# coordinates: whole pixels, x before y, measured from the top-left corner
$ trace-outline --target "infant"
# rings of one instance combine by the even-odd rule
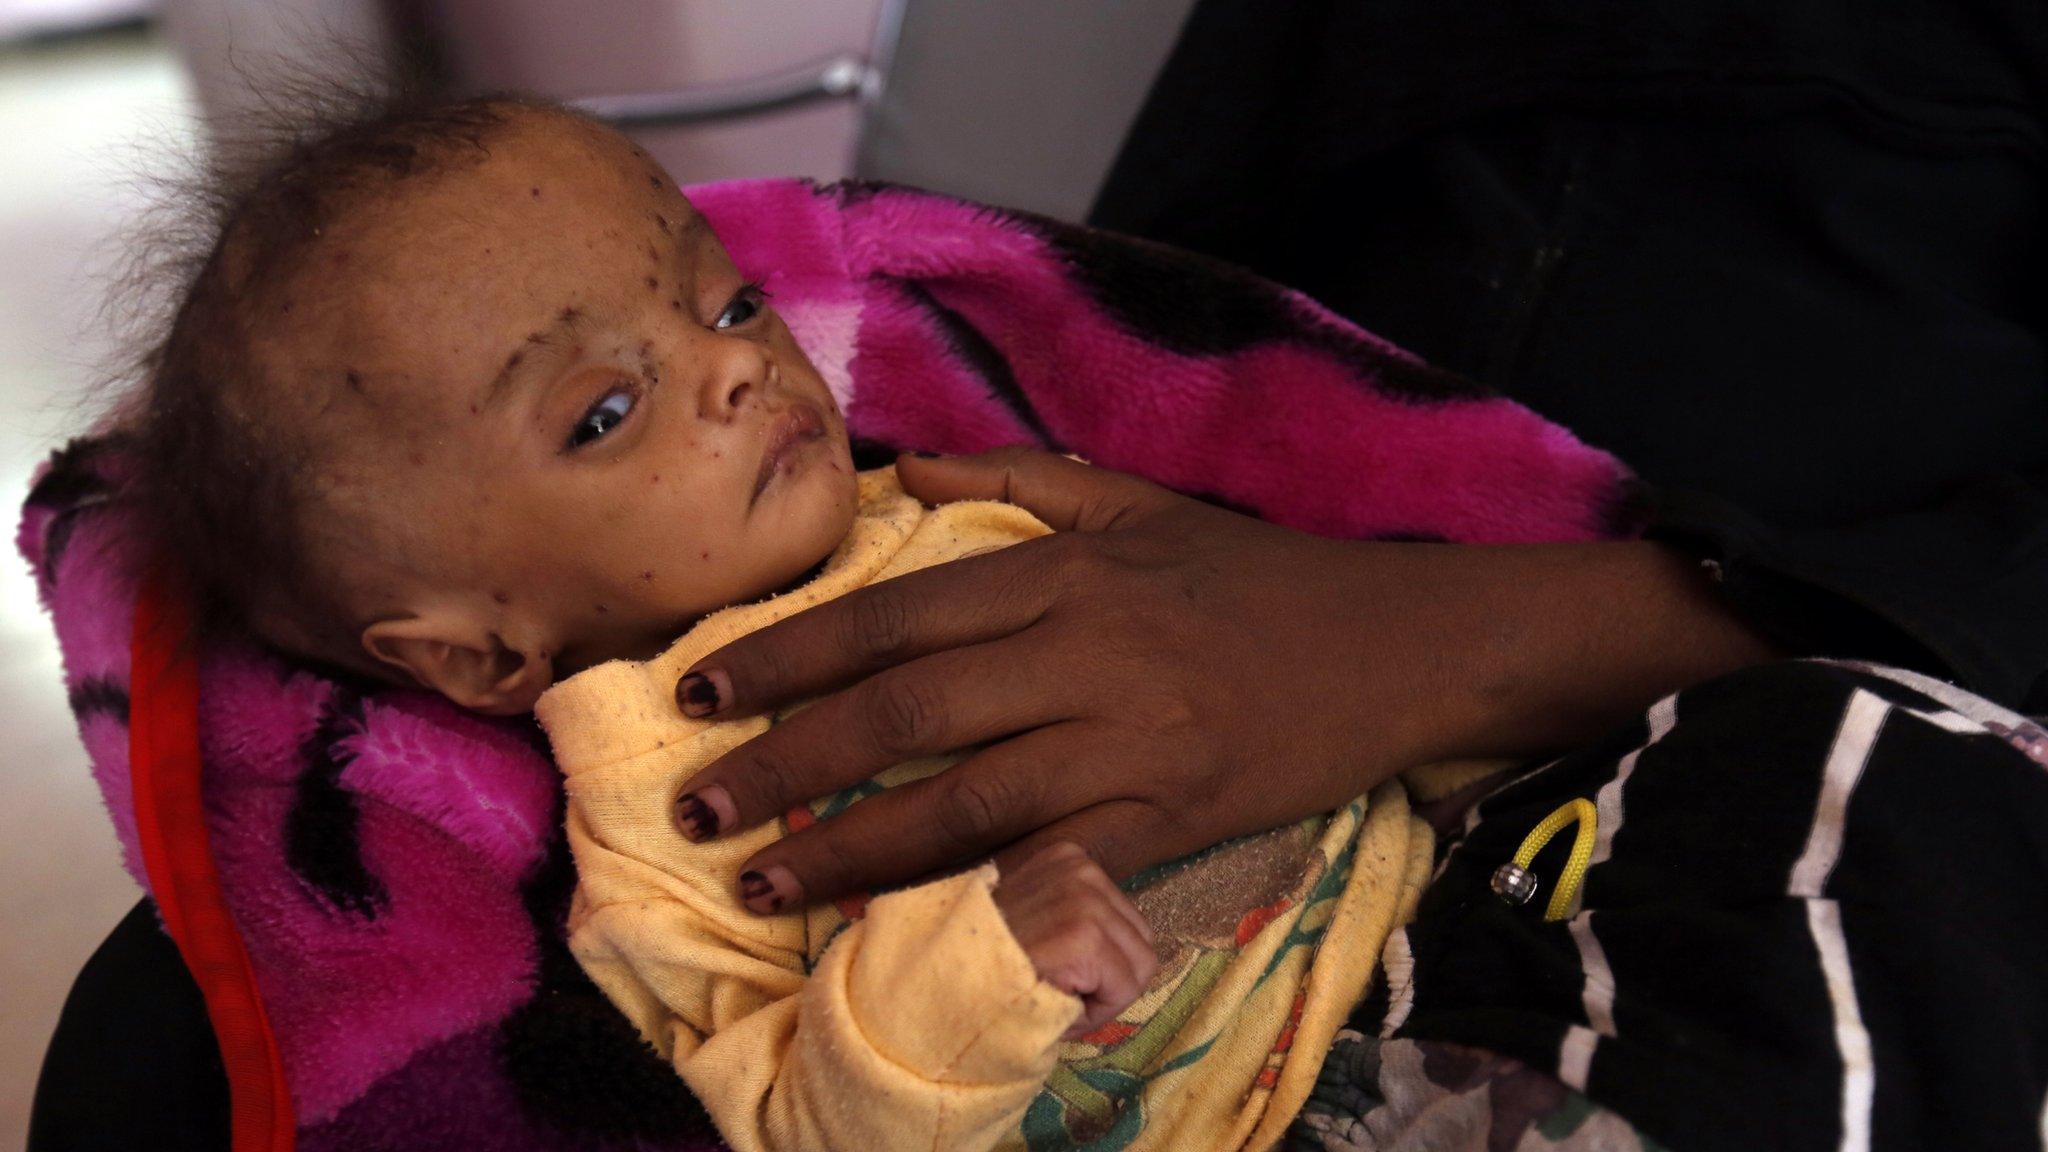
[[[865,583],[1045,533],[1026,512],[996,503],[920,507],[886,469],[856,474],[843,416],[761,285],[744,276],[668,176],[644,151],[602,125],[537,102],[499,97],[396,113],[308,138],[240,197],[175,317],[134,417],[150,518],[213,620],[352,675],[421,687],[486,714],[540,713],[569,785],[568,831],[580,873],[570,946],[602,988],[699,1095],[729,1141],[741,1149],[1270,1146],[1309,1090],[1332,1031],[1360,996],[1386,931],[1412,908],[1429,852],[1396,784],[1327,817],[1220,847],[1118,886],[1078,849],[1056,845],[1000,879],[991,866],[868,899],[756,917],[739,902],[738,867],[767,840],[947,763],[912,763],[773,825],[699,846],[680,834],[670,813],[691,774],[773,719],[708,722],[683,717],[672,698],[677,673],[730,638]]]

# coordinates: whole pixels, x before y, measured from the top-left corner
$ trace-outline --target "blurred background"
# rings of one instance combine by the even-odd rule
[[[17,508],[34,469],[60,442],[85,430],[117,351],[100,310],[150,173],[181,167],[220,125],[263,99],[260,77],[286,71],[351,80],[366,72],[422,71],[452,95],[517,87],[576,101],[626,127],[684,183],[769,174],[886,179],[1072,219],[1082,218],[1193,0],[1113,0],[1052,6],[1017,0],[133,0],[0,0],[0,503]],[[37,1069],[64,995],[82,963],[140,894],[123,872],[67,708],[55,645],[22,562],[0,564],[0,983],[0,1149],[22,1147]]]

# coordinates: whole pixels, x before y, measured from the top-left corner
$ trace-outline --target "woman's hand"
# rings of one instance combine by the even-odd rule
[[[1011,864],[1056,841],[1073,841],[1116,878],[1230,838],[1338,807],[1397,771],[1442,759],[1532,755],[1587,738],[1666,693],[1772,654],[1716,601],[1696,567],[1650,543],[1468,547],[1331,541],[1274,526],[1044,452],[1007,450],[975,457],[900,460],[904,488],[929,504],[969,498],[1004,499],[1039,515],[1057,534],[875,584],[744,637],[699,661],[677,685],[680,705],[693,715],[739,716],[830,693],[702,770],[677,804],[678,823],[695,840],[754,825],[911,758],[976,748],[951,770],[877,796],[765,848],[748,863],[742,894],[760,912],[910,879],[990,854]]]

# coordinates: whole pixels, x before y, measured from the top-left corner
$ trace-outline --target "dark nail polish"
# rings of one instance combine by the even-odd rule
[[[740,889],[744,901],[751,904],[757,901],[766,901],[768,911],[779,911],[782,901],[770,882],[759,872],[750,870],[742,873],[740,877]]]
[[[686,837],[695,842],[701,842],[716,836],[719,831],[719,821],[716,812],[695,794],[685,794],[677,800],[678,821]]]
[[[934,459],[939,458],[939,453],[921,450],[910,450],[906,454],[919,459]]]
[[[716,711],[719,705],[719,695],[717,687],[708,677],[701,673],[691,673],[680,680],[677,687],[677,703],[685,715],[695,718],[707,716]]]

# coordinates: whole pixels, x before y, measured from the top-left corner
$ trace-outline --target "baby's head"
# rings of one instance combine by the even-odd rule
[[[138,412],[147,515],[211,608],[293,654],[430,689],[482,712],[523,712],[557,678],[606,659],[655,655],[704,613],[785,587],[831,553],[853,520],[857,490],[844,425],[829,392],[758,284],[747,281],[665,171],[618,133],[569,112],[520,99],[490,99],[386,116],[301,144],[239,198],[155,358]]]

